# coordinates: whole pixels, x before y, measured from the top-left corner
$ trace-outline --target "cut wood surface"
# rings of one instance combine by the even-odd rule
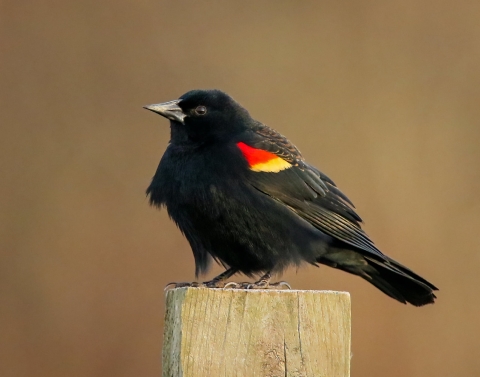
[[[163,352],[163,377],[170,377],[248,377],[304,377],[348,377],[350,373],[350,349],[351,329],[350,296],[347,292],[323,291],[219,289],[196,288],[177,288],[167,292],[166,313]]]

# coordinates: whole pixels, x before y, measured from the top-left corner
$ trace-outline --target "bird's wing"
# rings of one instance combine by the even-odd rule
[[[335,183],[317,169],[307,163],[297,148],[292,144],[285,137],[269,127],[259,123],[245,134],[241,141],[237,142],[237,146],[243,154],[250,168],[249,179],[251,184],[258,190],[287,206],[301,217],[323,232],[350,245],[379,256],[383,256],[366,234],[360,227],[361,219],[355,211],[352,202],[336,187]]]

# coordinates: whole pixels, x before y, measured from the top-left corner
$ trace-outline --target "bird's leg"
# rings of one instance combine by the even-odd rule
[[[209,281],[204,282],[203,285],[209,288],[223,288],[225,285],[225,281],[233,275],[238,272],[238,270],[234,268],[230,268],[225,271],[211,280]]]
[[[225,286],[224,281],[239,271],[234,268],[230,268],[225,271],[211,280],[202,283],[198,282],[179,282],[181,283],[171,282],[165,286],[165,290],[172,288],[193,287],[221,288]]]

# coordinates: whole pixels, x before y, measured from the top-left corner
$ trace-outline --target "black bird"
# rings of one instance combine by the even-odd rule
[[[404,266],[382,253],[360,227],[361,220],[352,203],[336,186],[334,182],[304,159],[298,149],[281,134],[252,118],[246,109],[221,90],[192,90],[176,100],[144,107],[170,119],[171,139],[147,191],[151,204],[158,207],[165,206],[170,216],[190,243],[195,258],[196,276],[207,271],[212,259],[222,264],[227,271],[203,285],[210,287],[221,287],[228,278],[238,272],[251,276],[264,275],[250,287],[267,287],[272,273],[280,272],[291,265],[299,265],[305,262],[315,265],[324,264],[360,276],[394,299],[420,306],[434,302],[436,287]]]

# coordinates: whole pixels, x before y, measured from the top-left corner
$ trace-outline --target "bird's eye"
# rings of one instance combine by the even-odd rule
[[[207,112],[207,110],[205,106],[199,106],[195,109],[195,113],[198,115],[205,115]]]

